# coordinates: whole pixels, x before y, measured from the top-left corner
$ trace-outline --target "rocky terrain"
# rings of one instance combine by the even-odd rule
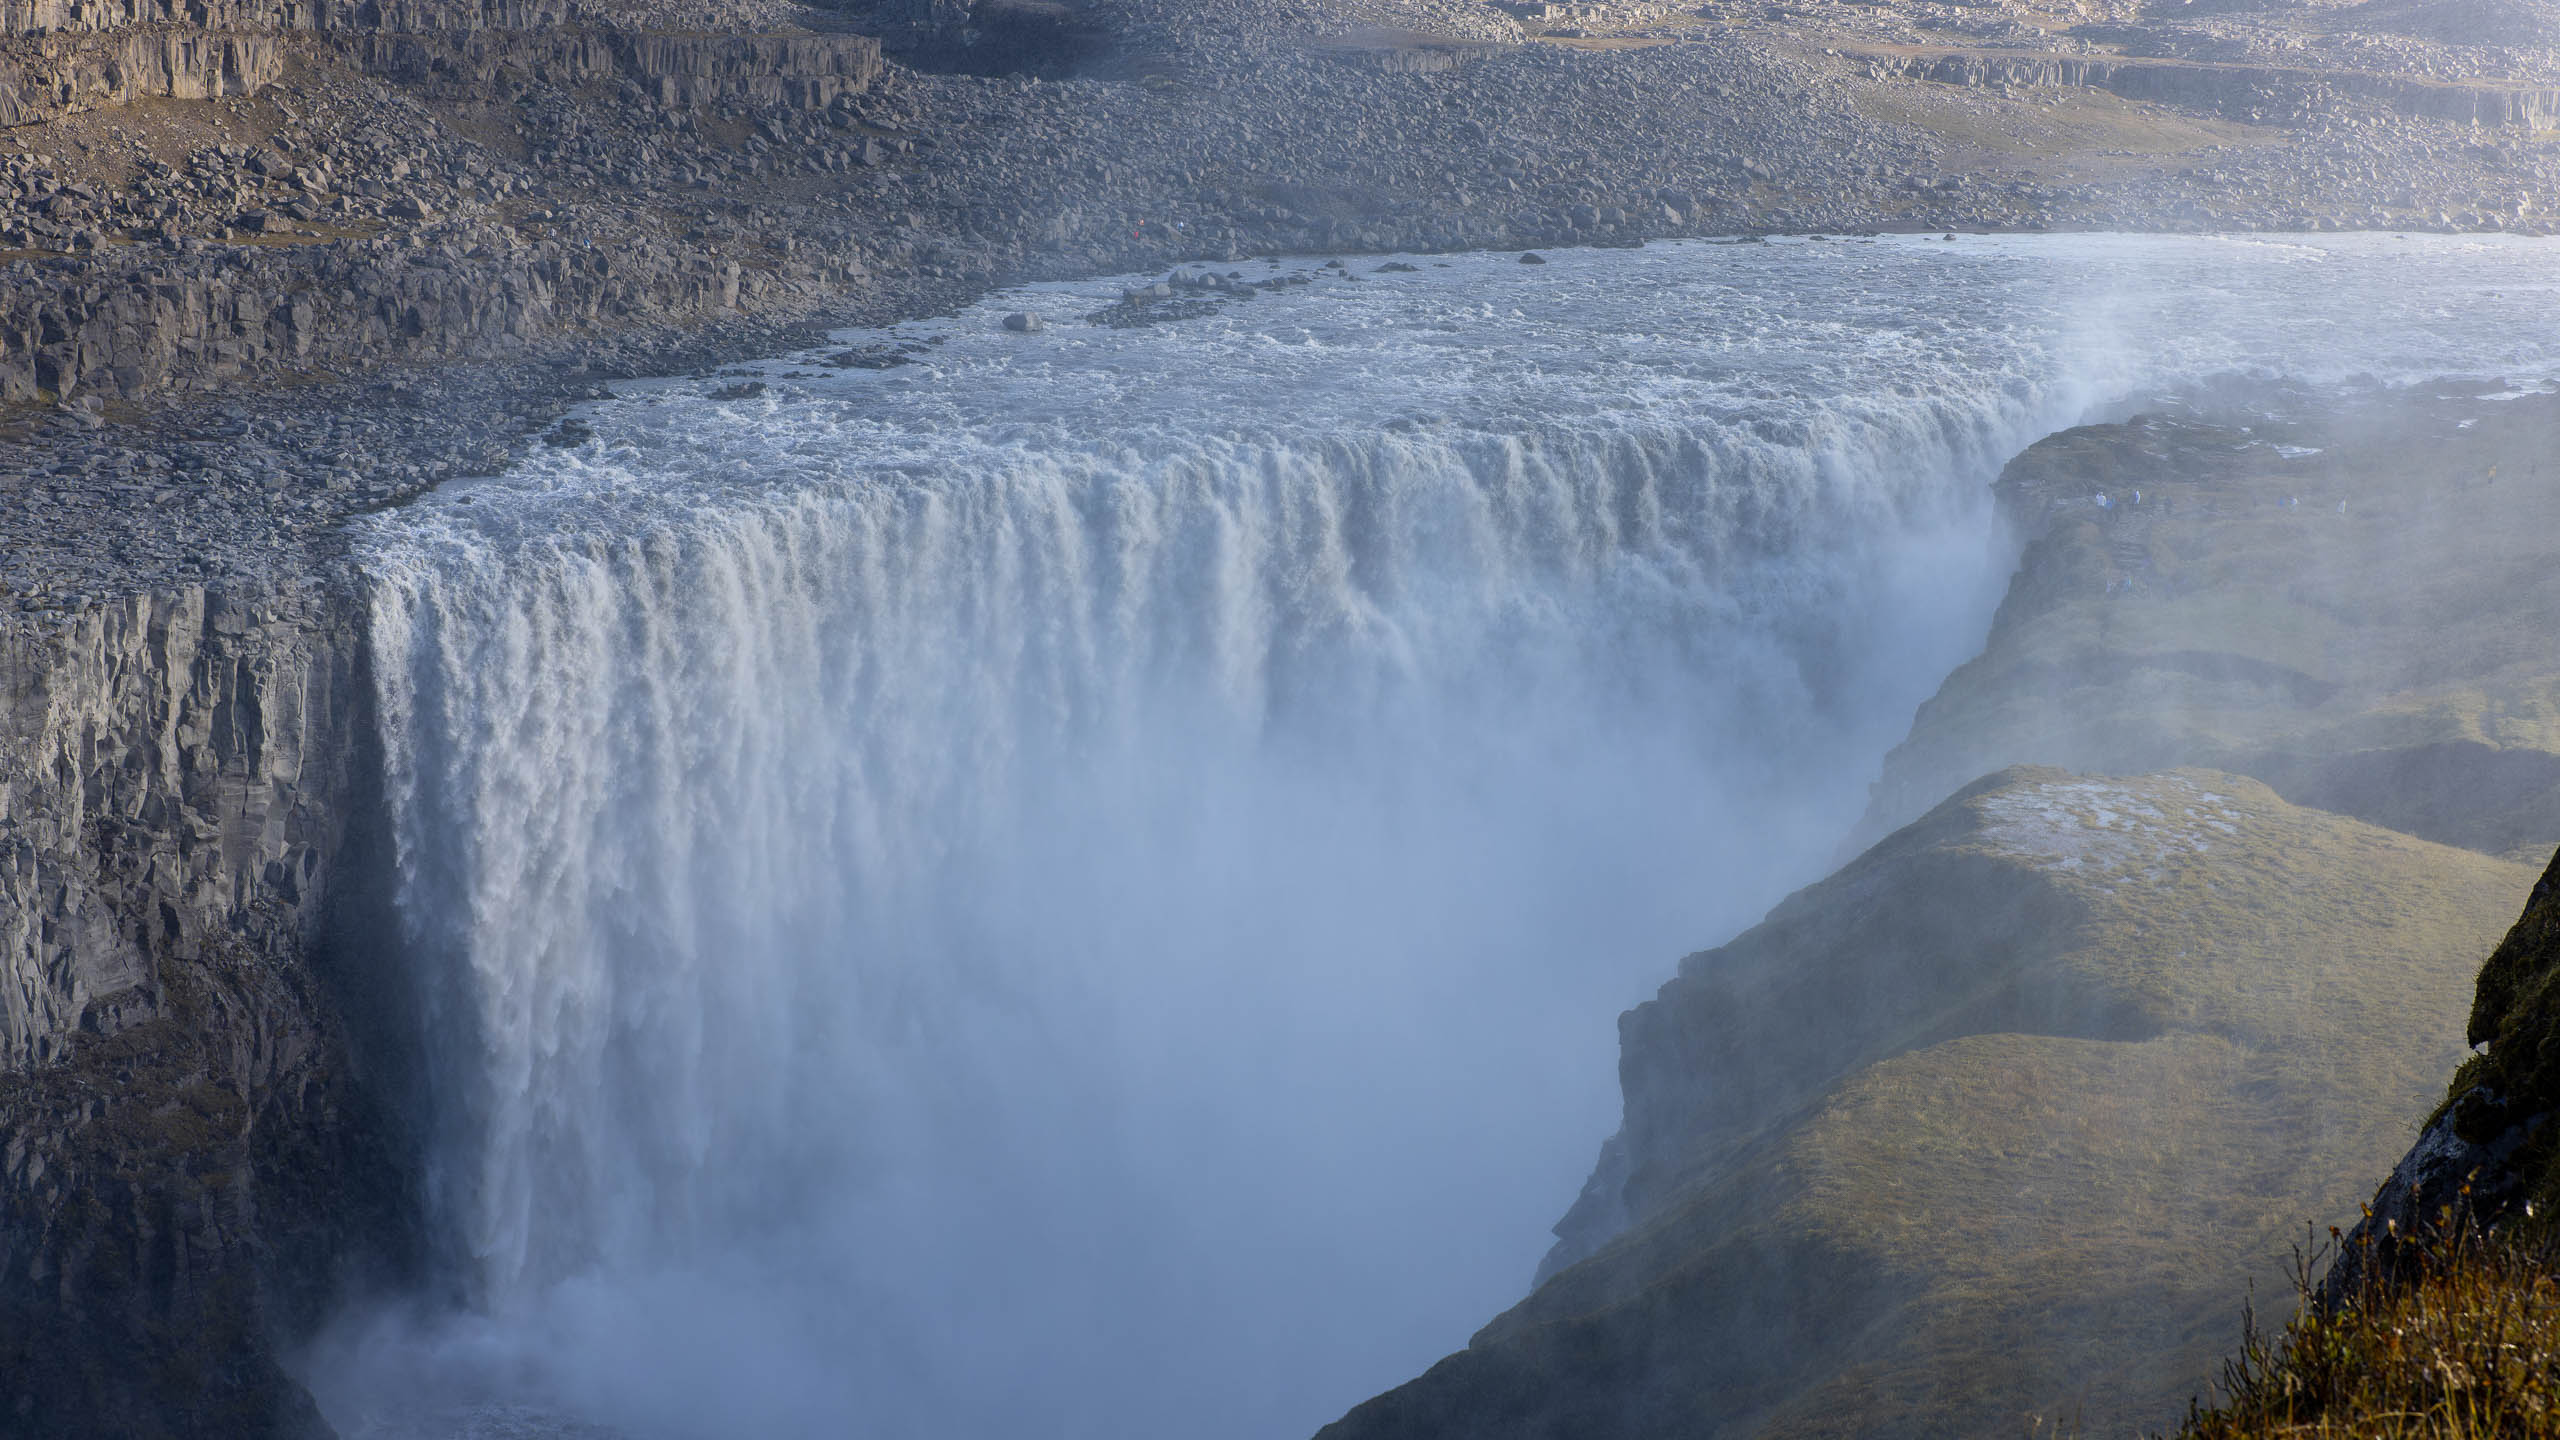
[[[2043,227],[2538,228],[2554,183],[2555,27],[2532,0],[2151,9],[2136,5],[1491,6],[1475,0],[842,0],[694,0],[648,5],[250,0],[203,8],[121,1],[17,4],[0,14],[0,486],[8,486],[0,600],[43,611],[77,597],[264,568],[346,515],[496,462],[597,376],[686,369],[806,334],[797,327],[934,311],[996,283],[1261,253],[1618,243],[1700,232]]]

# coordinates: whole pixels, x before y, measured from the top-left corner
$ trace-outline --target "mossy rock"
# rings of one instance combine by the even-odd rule
[[[1684,960],[1679,977],[1623,1021],[1628,1112],[1618,1159],[1561,1232],[1570,1264],[1422,1378],[1353,1410],[1324,1440],[2019,1434],[2041,1420],[2096,1435],[2171,1424],[2235,1338],[2248,1283],[2276,1294],[2304,1227],[2348,1220],[2454,1066],[2473,969],[2530,870],[2293,804],[2245,777],[2191,770],[2118,781],[2022,767],[1978,783],[1783,905],[1734,943]]]

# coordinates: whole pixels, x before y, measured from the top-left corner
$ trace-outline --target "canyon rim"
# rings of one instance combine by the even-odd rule
[[[1473,0],[244,0],[0,5],[0,1433],[31,1436],[1976,1434],[2020,1424],[2151,1432],[2178,1422],[2301,1237],[2487,1176],[2534,1193],[2535,884],[2560,836],[2549,514],[2560,475],[2559,13],[2535,0],[2271,4],[1486,4]]]

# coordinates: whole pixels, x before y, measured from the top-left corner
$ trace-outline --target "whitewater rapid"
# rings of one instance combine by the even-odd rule
[[[1826,864],[1915,706],[1978,643],[2012,559],[1986,491],[2001,462],[2045,432],[2226,373],[2338,386],[2461,372],[2537,383],[2560,366],[2550,245],[2374,236],[2295,241],[2101,237],[1793,242],[1507,256],[1219,267],[1320,278],[1204,317],[1133,331],[1078,325],[1118,284],[1044,286],[854,345],[908,344],[912,364],[846,370],[813,351],[711,379],[633,384],[583,412],[595,438],[367,522],[362,531],[403,933],[425,1068],[426,1196],[439,1281],[427,1295],[352,1311],[311,1363],[322,1404],[350,1432],[1000,1437],[1295,1437],[1425,1366],[1518,1297],[1616,1112],[1614,1015]],[[1055,328],[1011,335],[996,317],[1028,306]]]

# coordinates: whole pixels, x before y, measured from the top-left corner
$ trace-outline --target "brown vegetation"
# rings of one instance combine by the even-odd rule
[[[2422,1244],[2402,1252],[2408,1263],[2398,1281],[2369,1278],[2352,1295],[2324,1301],[2312,1286],[2313,1259],[2297,1264],[2298,1312],[2277,1334],[2246,1324],[2243,1348],[2224,1368],[2222,1404],[2193,1410],[2178,1440],[2326,1440],[2330,1437],[2439,1437],[2443,1440],[2516,1440],[2560,1434],[2560,1285],[2552,1239],[2545,1233],[2485,1232],[2446,1211]]]

